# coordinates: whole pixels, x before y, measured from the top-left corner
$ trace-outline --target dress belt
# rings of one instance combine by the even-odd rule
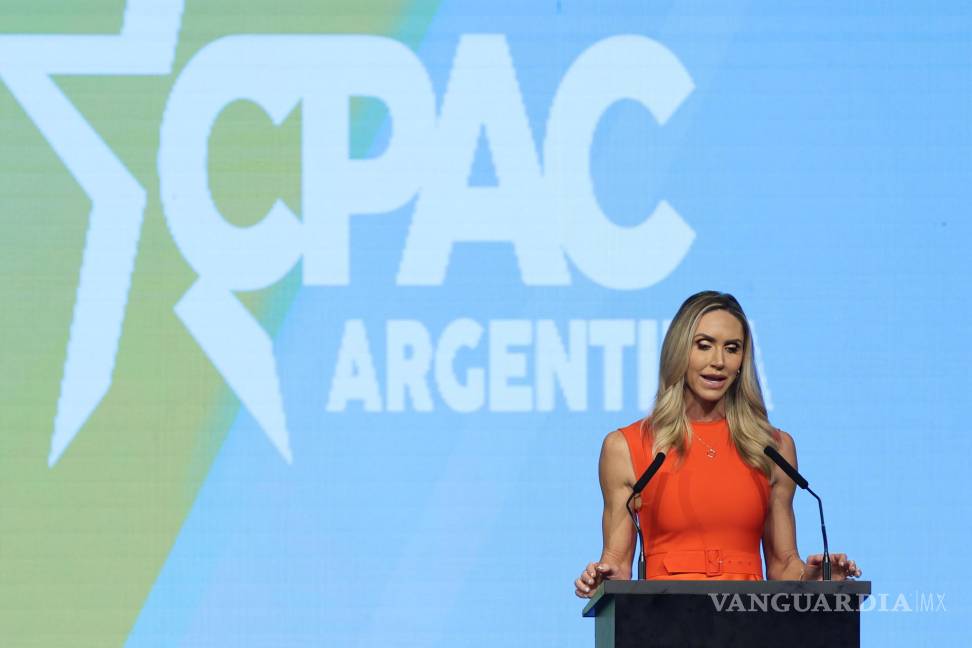
[[[724,573],[743,574],[751,574],[762,578],[762,562],[758,553],[739,551],[712,549],[705,550],[690,550],[653,553],[646,556],[646,578],[656,578],[681,573],[697,573],[709,576],[718,576]]]

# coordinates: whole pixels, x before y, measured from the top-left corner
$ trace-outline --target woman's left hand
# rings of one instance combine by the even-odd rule
[[[850,577],[857,577],[861,576],[862,572],[857,566],[855,561],[848,559],[847,555],[843,553],[838,553],[834,554],[830,554],[831,574],[833,580],[844,580]],[[822,576],[823,554],[815,554],[807,557],[806,562],[806,570],[801,580],[822,580]]]

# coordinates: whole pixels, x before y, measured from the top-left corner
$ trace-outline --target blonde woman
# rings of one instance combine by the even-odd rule
[[[760,546],[765,560],[765,577],[778,580],[820,580],[822,571],[822,553],[801,560],[797,549],[793,508],[794,482],[762,452],[769,444],[794,466],[798,465],[793,438],[769,424],[754,363],[752,338],[746,315],[733,295],[706,290],[688,298],[678,311],[663,341],[656,406],[649,417],[606,435],[599,460],[599,475],[604,504],[602,523],[603,549],[599,561],[590,563],[574,583],[576,596],[589,597],[604,579],[630,579],[636,532],[625,505],[635,482],[660,450],[668,456],[635,503],[646,542],[646,578],[651,579],[686,579],[761,580],[764,574]],[[856,563],[841,553],[831,555],[834,580],[862,574]]]

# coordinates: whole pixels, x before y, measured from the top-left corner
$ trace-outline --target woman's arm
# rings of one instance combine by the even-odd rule
[[[806,565],[800,558],[796,543],[795,519],[792,504],[796,484],[774,463],[770,479],[770,494],[768,511],[764,525],[763,542],[763,551],[766,563],[766,576],[768,580],[799,580],[805,575]],[[797,468],[797,459],[795,445],[791,436],[785,432],[780,431],[779,453],[792,465]]]
[[[768,580],[820,580],[823,554],[810,555],[806,563],[800,559],[796,544],[795,518],[792,505],[796,485],[778,466],[774,465],[771,480],[771,490],[769,506],[764,528],[763,549],[766,562],[766,575]],[[863,572],[843,552],[830,555],[834,580],[841,580],[849,576],[860,576]],[[780,431],[779,453],[794,467],[798,466],[794,441],[787,432]]]
[[[615,431],[607,435],[603,443],[599,463],[599,478],[604,504],[602,519],[603,547],[600,562],[619,567],[614,577],[621,579],[630,579],[635,542],[635,529],[625,504],[631,493],[635,478],[629,449],[621,431]]]
[[[603,547],[599,562],[589,564],[579,578],[575,580],[575,594],[588,598],[604,579],[630,579],[635,540],[635,529],[625,505],[635,480],[629,449],[621,431],[614,431],[607,435],[602,445],[599,463],[599,478],[604,505],[602,520]]]

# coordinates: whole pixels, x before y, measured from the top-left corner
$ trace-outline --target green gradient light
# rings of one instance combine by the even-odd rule
[[[56,82],[148,192],[148,203],[111,390],[56,466],[48,470],[47,457],[91,203],[7,89],[0,84],[0,309],[0,502],[0,646],[110,646],[124,643],[240,405],[172,311],[174,305],[196,278],[171,240],[159,203],[156,164],[159,127],[168,94],[180,70],[201,47],[222,36],[239,33],[366,33],[388,35],[416,46],[435,8],[435,2],[206,1],[186,3],[173,75],[162,77],[59,77]],[[275,199],[282,198],[299,215],[300,108],[275,128],[256,105],[241,103],[227,107],[213,131],[210,165],[211,185],[217,204],[230,221],[242,226],[256,222]],[[8,33],[118,33],[124,3],[6,0],[0,10],[0,31]],[[300,284],[297,269],[275,287],[240,297],[273,335]],[[383,119],[382,111],[364,104],[353,109],[352,150],[364,151]]]

